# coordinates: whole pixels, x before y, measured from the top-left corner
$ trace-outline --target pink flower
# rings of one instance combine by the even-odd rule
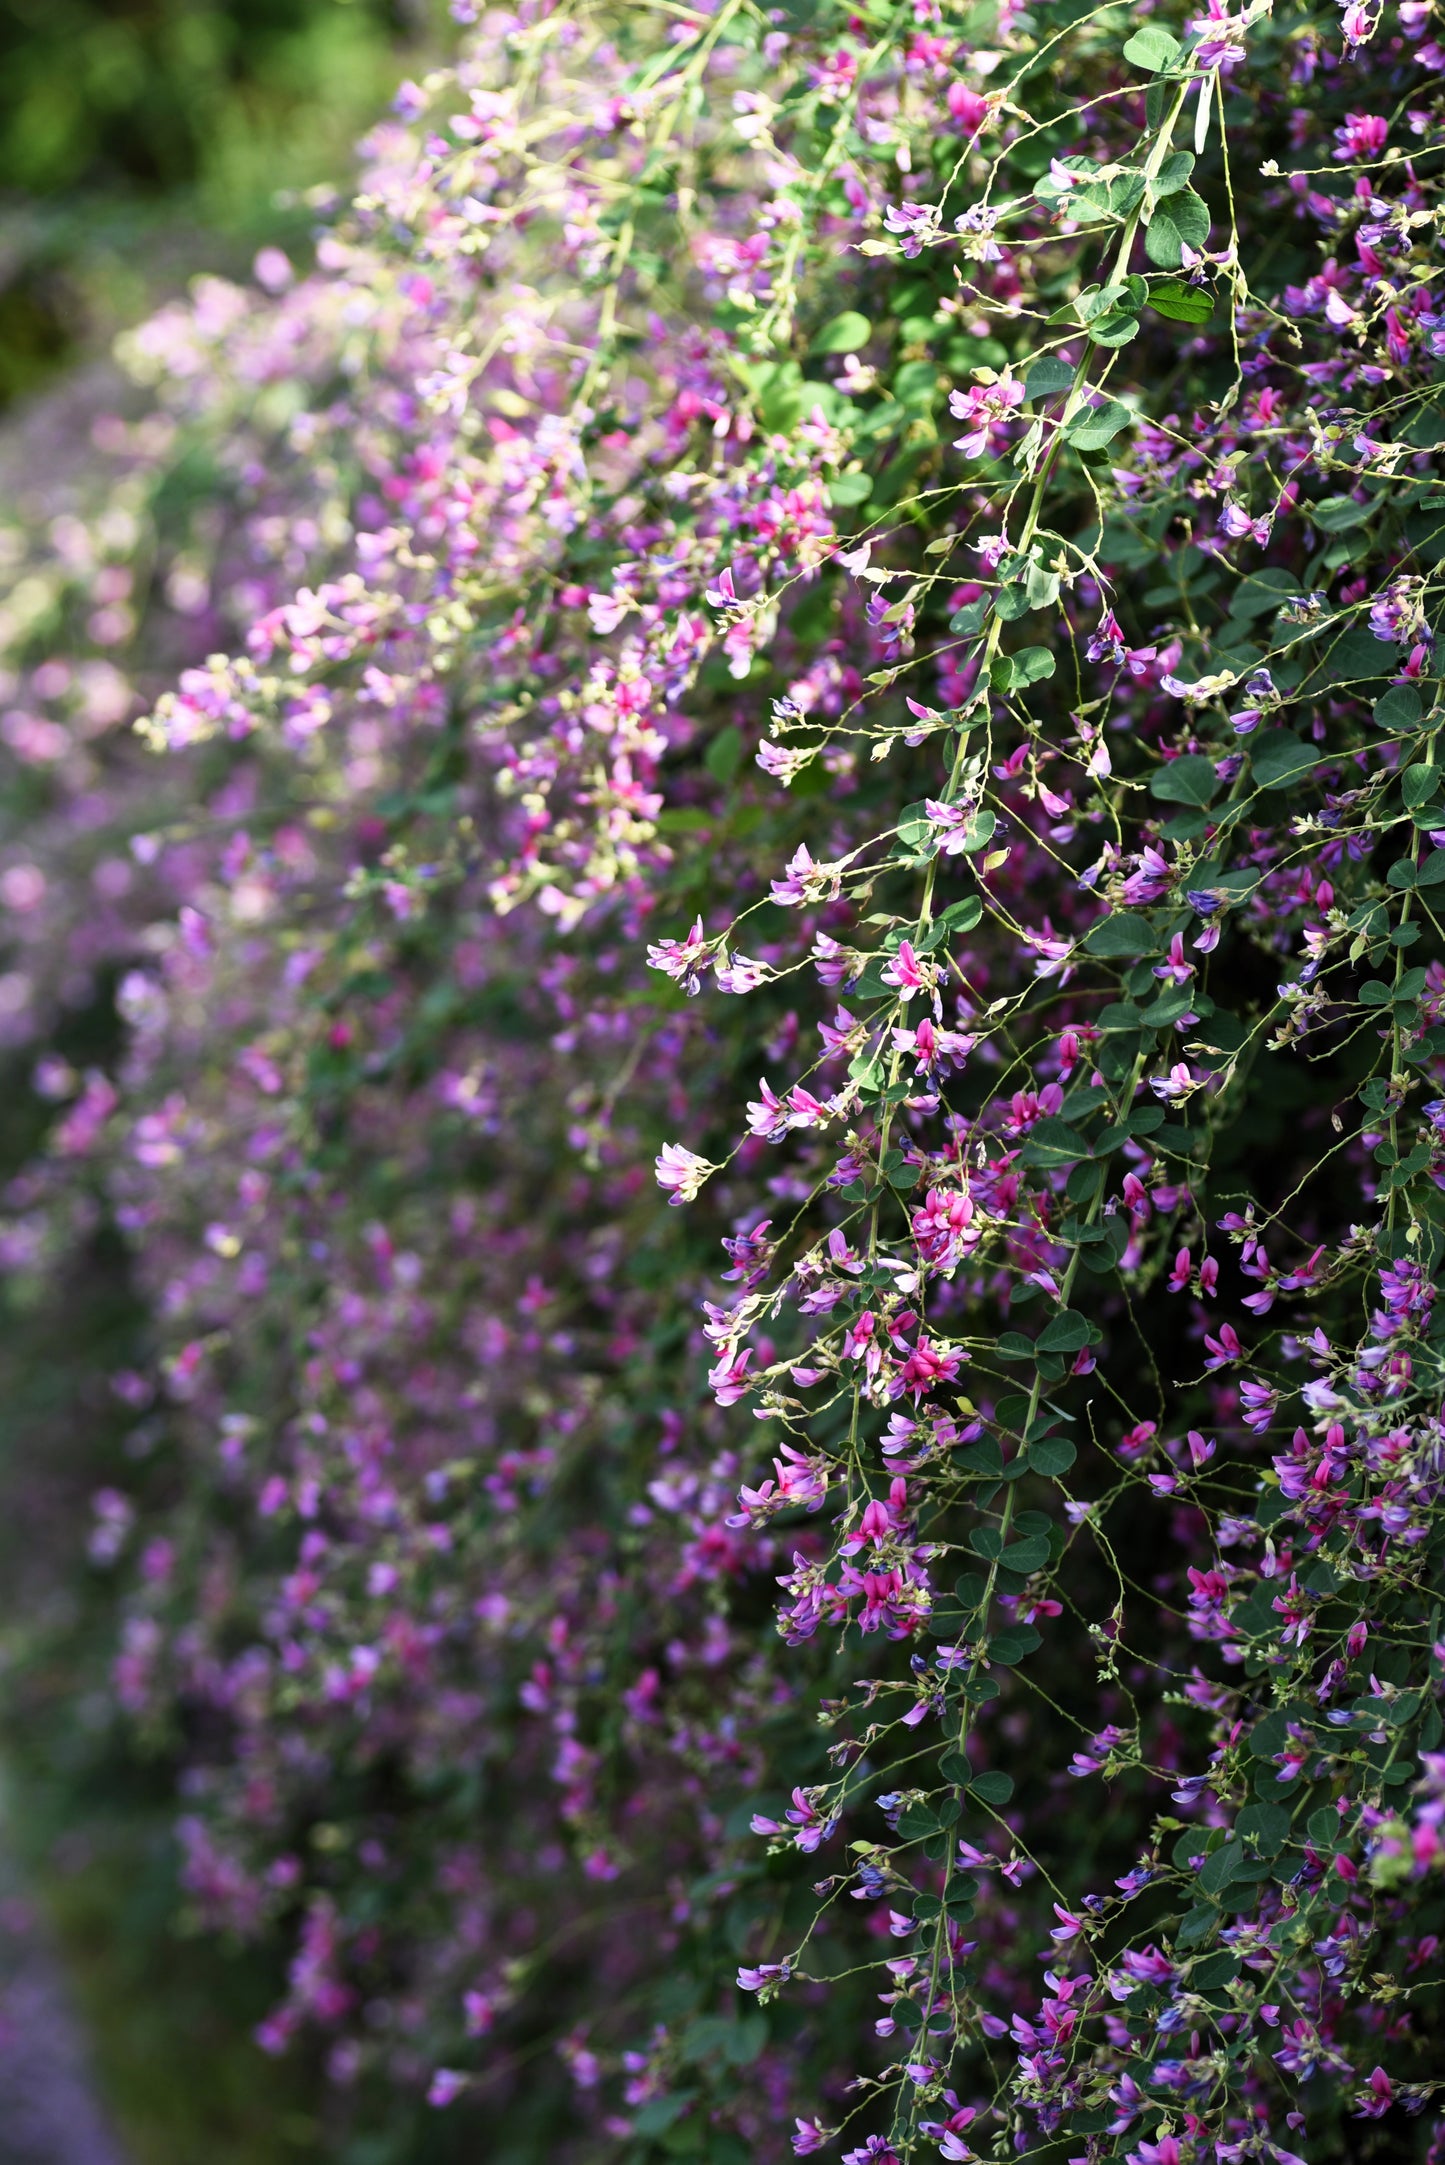
[[[879,973],[883,982],[899,990],[905,1001],[916,991],[928,989],[936,980],[936,967],[926,959],[918,956],[911,942],[905,939],[901,941],[895,956]]]
[[[1150,1088],[1160,1099],[1170,1102],[1176,1102],[1186,1097],[1201,1086],[1202,1078],[1195,1078],[1186,1063],[1178,1062],[1172,1067],[1167,1076],[1150,1078]]]
[[[676,1144],[665,1144],[654,1163],[658,1186],[670,1191],[669,1204],[679,1206],[694,1199],[701,1187],[716,1167],[704,1158]]]
[[[948,88],[946,101],[949,112],[967,134],[973,135],[979,132],[990,116],[990,99],[956,79]]]
[[[710,943],[704,933],[700,915],[684,941],[668,938],[647,947],[647,960],[649,967],[662,972],[674,981],[683,985],[689,996],[695,996],[700,989],[701,972],[706,966]]]
[[[1003,440],[1002,431],[1025,396],[1023,382],[1007,371],[996,378],[991,370],[979,371],[982,380],[966,391],[955,390],[950,393],[949,408],[954,418],[966,423],[966,433],[955,441],[954,447],[971,457],[980,457]]]
[[[1389,130],[1388,117],[1383,114],[1350,113],[1346,115],[1345,123],[1335,131],[1336,147],[1331,155],[1338,161],[1364,160],[1369,161],[1378,159],[1386,144]]]
[[[1394,2085],[1383,2069],[1377,2065],[1368,2077],[1365,2091],[1356,2094],[1355,2113],[1357,2117],[1382,2118],[1394,2101]]]

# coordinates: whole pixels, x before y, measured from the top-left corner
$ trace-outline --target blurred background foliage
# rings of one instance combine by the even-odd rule
[[[56,369],[144,313],[158,294],[199,268],[235,272],[263,242],[304,249],[312,212],[307,195],[343,174],[352,140],[375,117],[434,29],[438,13],[429,0],[0,0],[0,408],[45,382]]]
[[[111,1617],[106,1589],[76,1574],[96,1482],[121,1465],[122,1429],[102,1379],[140,1354],[145,1329],[118,1238],[102,1227],[68,1285],[37,1309],[18,1307],[11,1287],[0,1320],[0,1700],[3,1704],[3,1838],[57,1935],[103,2097],[132,2165],[454,2165],[456,2138],[434,2115],[398,2117],[394,2103],[356,2097],[342,2125],[323,2104],[315,2067],[266,2059],[251,2036],[280,1983],[266,1957],[189,1938],[177,1923],[174,1771],[163,1744],[145,1763],[121,1735],[103,1680]],[[445,12],[431,0],[0,0],[0,454],[6,425],[107,350],[112,337],[203,270],[243,277],[257,248],[276,243],[304,263],[318,206],[347,177],[353,140],[382,113],[398,80],[441,50]],[[23,1058],[0,1076],[0,1185],[27,1160],[44,1116]],[[66,1055],[87,1066],[114,1053],[114,1005],[108,996],[71,1020]],[[0,455],[0,475],[15,485],[17,457]]]

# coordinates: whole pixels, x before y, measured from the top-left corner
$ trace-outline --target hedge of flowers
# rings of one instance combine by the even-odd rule
[[[0,1023],[54,1117],[7,1201],[6,1265],[33,1279],[101,1219],[121,1229],[150,1308],[153,1361],[111,1380],[135,1418],[127,1483],[98,1493],[91,1558],[118,1577],[114,1694],[181,1766],[178,1830],[197,1914],[286,1947],[290,1980],[261,2041],[321,2037],[333,2081],[412,2084],[521,2156],[1197,2161],[1443,2157],[1445,1362],[1445,812],[1438,644],[1445,587],[1445,41],[1431,0],[1154,11],[1069,0],[525,5],[465,22],[457,63],[404,88],[305,276],[265,250],[252,291],[206,280],[127,343],[144,401],[100,419],[75,502],[12,534],[3,738],[12,775]],[[66,1013],[114,987],[125,1047],[113,1070],[77,1071],[53,1046]]]

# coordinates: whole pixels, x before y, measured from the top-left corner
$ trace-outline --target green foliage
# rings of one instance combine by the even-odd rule
[[[0,407],[47,380],[61,364],[143,314],[177,278],[203,266],[238,273],[256,246],[277,242],[304,256],[316,210],[307,195],[345,170],[353,138],[376,116],[419,41],[442,15],[434,0],[155,0],[119,11],[99,0],[0,0],[0,203],[8,202],[9,244],[0,265]]]

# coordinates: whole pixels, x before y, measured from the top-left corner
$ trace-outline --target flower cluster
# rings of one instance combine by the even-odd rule
[[[319,2034],[339,2086],[377,2075],[576,2155],[840,2156],[851,2165],[1028,2154],[1180,2165],[1445,2152],[1433,1971],[1441,1942],[1445,1305],[1445,790],[1438,650],[1445,610],[1441,52],[1428,6],[1208,10],[1170,23],[1066,6],[591,9],[532,1],[477,23],[455,64],[405,88],[304,277],[268,262],[254,292],[206,280],[127,343],[150,410],[97,426],[114,487],[17,531],[1,727],[24,820],[4,841],[0,1029],[31,1061],[46,1137],[7,1195],[6,1265],[33,1282],[104,1212],[126,1237],[151,1320],[149,1360],[113,1380],[134,1418],[133,1479],[98,1496],[93,1565],[121,1578],[113,1690],[143,1730],[194,1733],[179,1834],[198,1912],[287,1949],[266,2048]],[[65,1017],[116,982],[122,1046],[88,1071],[65,1055]],[[560,2057],[571,2088],[536,2104],[536,2050]]]

